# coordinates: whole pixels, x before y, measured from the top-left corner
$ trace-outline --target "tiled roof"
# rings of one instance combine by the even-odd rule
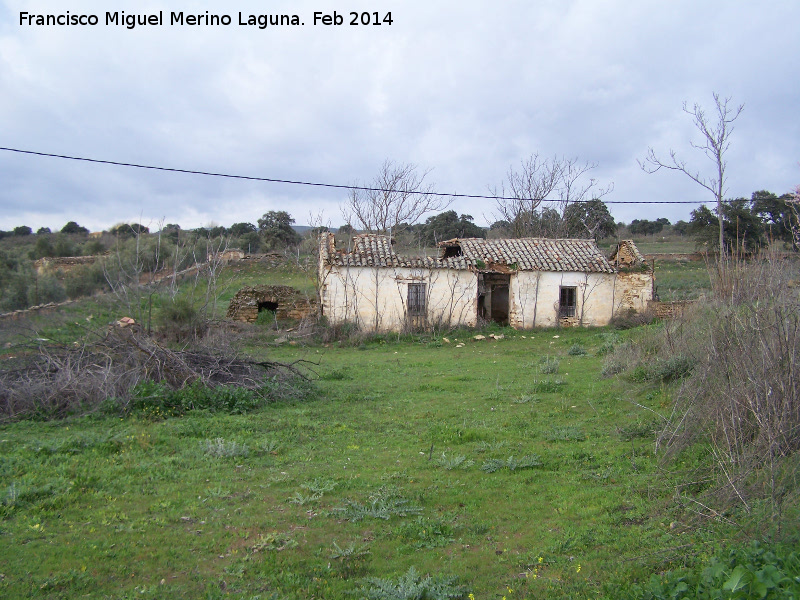
[[[464,257],[476,261],[480,260],[488,266],[495,264],[506,265],[519,270],[588,272],[600,272],[613,273],[615,269],[601,252],[594,240],[582,239],[554,239],[540,238],[494,239],[467,238],[442,242],[439,246],[448,247],[459,246]]]
[[[520,270],[587,272],[599,272],[614,273],[615,269],[602,254],[593,240],[528,238],[487,240],[479,238],[455,239],[440,243],[439,257],[406,257],[395,254],[388,237],[376,234],[362,234],[354,236],[351,249],[347,251],[335,251],[332,233],[322,244],[322,260],[328,264],[340,266],[375,266],[396,267],[493,270],[499,267],[503,269]],[[460,248],[461,255],[445,257],[445,248]]]
[[[353,237],[350,251],[339,251],[335,250],[333,234],[329,234],[328,239],[322,241],[322,259],[325,263],[338,266],[366,266],[424,268],[437,268],[463,270],[475,267],[475,263],[463,257],[444,258],[434,257],[408,257],[395,254],[388,236],[376,234],[358,234]]]

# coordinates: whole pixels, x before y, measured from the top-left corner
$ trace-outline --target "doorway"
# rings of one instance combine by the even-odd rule
[[[495,322],[502,325],[509,325],[509,299],[510,275],[499,273],[484,273],[479,276],[478,314],[483,320]]]

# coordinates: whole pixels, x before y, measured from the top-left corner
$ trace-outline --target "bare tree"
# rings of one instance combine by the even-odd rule
[[[714,162],[716,173],[709,177],[702,176],[699,171],[695,171],[689,167],[685,161],[679,159],[675,151],[670,149],[670,160],[666,161],[657,157],[653,148],[648,148],[648,154],[644,160],[637,161],[642,169],[649,174],[655,173],[662,168],[679,171],[713,194],[717,203],[717,213],[719,224],[719,249],[721,256],[724,252],[722,201],[726,192],[725,170],[727,165],[724,156],[730,145],[729,138],[733,131],[733,123],[739,116],[744,108],[744,103],[735,108],[729,105],[731,99],[722,97],[717,93],[713,93],[716,115],[709,117],[699,104],[695,103],[691,110],[685,102],[682,110],[692,116],[695,126],[703,136],[703,140],[699,145],[691,141],[691,146],[702,151],[708,158]]]
[[[790,223],[794,243],[795,247],[800,248],[800,185],[798,185],[793,193],[791,193],[789,199],[786,199],[795,218],[795,223]]]
[[[395,232],[404,226],[413,224],[427,213],[440,211],[448,207],[452,199],[434,193],[433,185],[425,181],[431,170],[419,171],[415,164],[399,164],[387,159],[383,164],[377,176],[367,185],[359,185],[355,187],[368,189],[352,189],[346,202],[341,208],[346,223],[356,226],[363,231],[381,233]]]
[[[512,237],[529,237],[533,236],[556,237],[562,233],[561,218],[567,207],[572,203],[586,201],[586,197],[599,198],[609,193],[613,188],[613,183],[606,188],[600,188],[596,180],[587,174],[598,165],[589,162],[583,163],[577,158],[567,158],[563,157],[543,158],[534,153],[527,160],[523,160],[519,171],[510,166],[506,179],[499,187],[491,190],[497,209],[496,218],[509,222]],[[548,207],[539,210],[543,202],[553,202],[557,208]]]

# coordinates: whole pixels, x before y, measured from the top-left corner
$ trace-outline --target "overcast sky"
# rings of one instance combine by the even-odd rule
[[[428,178],[442,191],[481,195],[502,182],[509,168],[531,155],[576,157],[597,164],[592,176],[615,190],[604,198],[618,221],[646,218],[688,219],[692,206],[610,204],[638,200],[712,200],[711,194],[676,172],[643,173],[637,164],[651,146],[665,158],[671,148],[700,172],[710,173],[714,165],[689,144],[701,141],[682,105],[698,103],[711,112],[714,91],[746,106],[735,125],[728,154],[728,197],[748,196],[763,188],[782,195],[800,183],[800,44],[800,2],[788,1],[508,0],[501,2],[470,0],[322,0],[205,2],[194,0],[95,1],[81,0],[0,0],[0,146],[130,163],[273,178],[344,184],[370,181],[386,158],[432,170]],[[98,231],[123,221],[179,223],[183,228],[256,220],[268,210],[287,210],[301,225],[320,212],[333,227],[343,222],[339,208],[347,191],[224,179],[84,163],[0,151],[0,230],[22,225],[59,229],[70,219]],[[98,15],[98,26],[20,26],[20,12],[63,15]],[[104,24],[108,6],[128,14],[151,15],[163,10],[164,24],[128,28]],[[462,200],[450,207],[484,225],[496,220],[491,200]],[[239,17],[266,13],[298,15],[304,26],[238,26]],[[231,16],[230,26],[170,26],[172,12]],[[392,25],[350,26],[350,11],[391,12]],[[342,26],[313,25],[315,10],[344,16]]]

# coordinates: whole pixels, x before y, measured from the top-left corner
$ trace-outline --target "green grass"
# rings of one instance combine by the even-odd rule
[[[637,236],[633,236],[633,240],[639,250],[644,254],[683,254],[696,252],[697,248],[694,238],[687,236],[683,236],[672,234],[661,235],[656,233],[655,235]],[[603,239],[598,245],[603,250],[609,252],[616,247],[617,239]]]
[[[220,283],[221,293],[219,299],[227,310],[227,303],[241,287],[261,285],[287,285],[296,288],[314,298],[315,294],[314,280],[310,277],[311,272],[307,273],[301,271],[291,264],[278,268],[270,269],[258,264],[249,264],[245,262],[234,263],[224,271]]]
[[[603,330],[505,331],[505,340],[474,342],[468,332],[450,334],[451,344],[427,337],[383,338],[354,347],[281,347],[270,351],[270,359],[308,359],[318,363],[317,399],[304,403],[281,403],[247,415],[193,414],[159,421],[92,417],[56,423],[25,422],[0,426],[0,597],[345,598],[367,577],[396,579],[414,567],[419,574],[455,576],[478,598],[615,597],[606,589],[666,569],[658,550],[704,542],[720,532],[714,526],[695,532],[669,525],[678,518],[672,502],[677,479],[659,467],[653,453],[653,436],[644,427],[654,415],[630,403],[631,399],[655,411],[668,410],[665,394],[644,395],[627,380],[600,378]],[[543,374],[539,367],[542,357],[558,358],[558,374]],[[587,355],[569,355],[575,343],[587,349]]]
[[[655,264],[655,277],[659,298],[663,301],[688,300],[698,299],[702,294],[711,294],[711,282],[708,270],[708,265],[702,261],[681,262],[673,261],[657,260]]]

